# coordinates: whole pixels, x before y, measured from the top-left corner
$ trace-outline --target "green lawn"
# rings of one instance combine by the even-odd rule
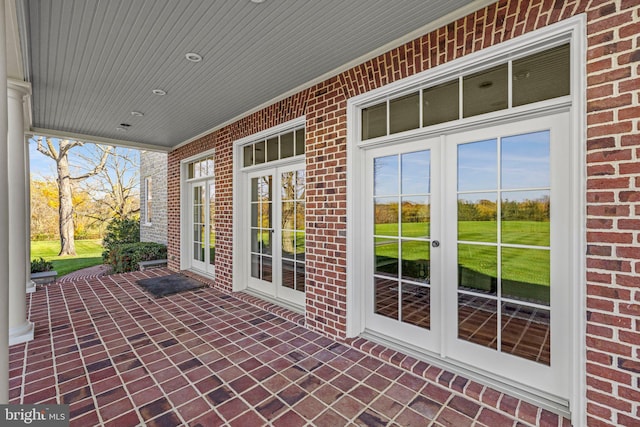
[[[503,295],[542,302],[549,302],[550,270],[549,250],[543,249],[531,249],[502,247],[501,279]],[[464,244],[460,243],[458,249],[459,280],[461,286],[495,292],[496,280],[498,273],[498,255],[496,246]],[[549,245],[549,223],[532,221],[502,221],[502,243],[511,244],[519,244],[544,247]],[[398,224],[376,224],[375,229],[377,235],[375,253],[380,268],[398,268],[398,240],[385,238],[381,236],[398,237]],[[459,221],[458,239],[464,241],[497,243],[497,223],[493,221]],[[406,241],[402,246],[402,259],[405,264],[428,261],[430,249],[425,242]],[[429,223],[409,223],[402,225],[403,237],[428,237]]]
[[[57,239],[48,241],[31,241],[31,260],[41,257],[52,262],[54,268],[57,272],[59,277],[80,269],[102,264],[102,254],[103,248],[101,244],[101,240],[76,240],[75,244],[77,256],[73,257],[67,256],[58,256],[60,248],[60,242]]]

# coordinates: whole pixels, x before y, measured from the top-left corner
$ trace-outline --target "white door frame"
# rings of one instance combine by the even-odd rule
[[[206,183],[210,181],[215,184],[215,176],[193,179],[188,179],[188,167],[189,163],[209,157],[215,157],[215,149],[211,149],[184,159],[180,160],[180,270],[188,270],[192,269],[193,241],[192,237],[193,233],[192,220],[193,222],[191,183],[198,182],[205,182],[205,191],[209,192]],[[213,278],[215,274],[215,266],[211,269],[196,269],[197,273]]]
[[[441,240],[441,219],[440,212],[433,207],[440,207],[441,201],[440,181],[441,169],[441,140],[437,137],[367,150],[367,167],[366,204],[364,222],[368,235],[365,245],[365,266],[366,274],[371,278],[374,270],[374,243],[372,239],[375,221],[372,202],[374,197],[371,179],[373,175],[373,158],[430,150],[430,220],[429,243]],[[365,323],[368,327],[386,331],[400,341],[412,342],[428,353],[439,354],[441,346],[441,336],[442,326],[441,322],[442,294],[441,249],[430,247],[430,328],[428,329],[404,323],[402,328],[398,328],[397,321],[376,314],[371,310],[374,305],[374,292],[372,287],[364,291],[364,310]]]
[[[215,218],[211,218],[210,213],[210,205],[212,201],[210,190],[210,185],[213,184],[215,189],[215,179],[211,178],[190,181],[187,185],[187,190],[190,196],[190,202],[188,207],[189,213],[187,221],[189,222],[188,227],[191,233],[188,237],[189,243],[189,256],[190,267],[200,273],[203,273],[208,276],[215,277],[215,265],[210,262],[210,228],[213,224],[215,228]],[[194,242],[192,237],[194,236],[193,222],[194,218],[193,203],[193,190],[196,186],[201,188],[203,192],[203,204],[202,208],[204,213],[204,228],[205,230],[203,243],[205,248],[203,261],[196,260],[194,255]],[[215,203],[215,193],[214,191],[213,203]]]
[[[492,123],[548,115],[553,112],[567,111],[570,118],[568,148],[570,155],[564,164],[572,185],[569,214],[573,219],[569,231],[571,239],[568,253],[571,285],[570,329],[569,340],[571,366],[570,395],[568,405],[512,385],[508,380],[480,374],[461,366],[447,363],[436,357],[430,357],[409,347],[387,343],[405,352],[511,394],[523,397],[539,405],[569,416],[578,425],[586,423],[586,320],[584,314],[586,310],[586,258],[586,235],[583,227],[586,222],[586,168],[584,147],[586,139],[586,21],[584,15],[579,15],[541,29],[504,42],[358,96],[348,99],[347,104],[347,321],[346,331],[348,337],[356,337],[363,333],[365,325],[364,310],[363,280],[366,276],[366,265],[361,245],[367,231],[363,222],[356,220],[362,217],[365,204],[363,184],[366,180],[366,148],[381,144],[391,144],[434,135],[441,135],[488,126]],[[360,141],[360,111],[362,107],[426,83],[444,81],[452,75],[503,62],[511,56],[562,42],[571,44],[571,95],[561,98],[473,117],[366,141]]]
[[[306,120],[304,115],[295,119],[237,140],[234,142],[233,153],[233,219],[233,278],[232,291],[237,292],[248,290],[247,272],[250,268],[246,254],[250,250],[247,246],[249,239],[247,225],[250,220],[250,213],[246,206],[247,200],[246,190],[249,186],[248,173],[261,168],[282,167],[293,164],[305,164],[305,155],[296,156],[256,166],[243,167],[243,147],[258,140],[265,139],[273,135],[283,133],[305,125]],[[289,304],[281,300],[274,299],[270,302],[284,306],[294,311],[304,313],[304,308],[297,305]],[[261,295],[262,298],[269,300],[269,298]]]
[[[281,177],[282,173],[299,170],[305,170],[304,162],[299,161],[294,163],[288,162],[279,166],[269,163],[258,169],[254,169],[246,173],[247,181],[245,207],[245,211],[251,212],[250,202],[252,179],[268,175],[272,176],[272,195],[271,202],[272,206],[271,215],[272,226],[270,230],[272,271],[271,272],[271,283],[251,276],[251,259],[250,249],[245,252],[247,259],[244,264],[250,267],[244,272],[248,289],[259,294],[264,298],[273,299],[288,306],[297,306],[299,311],[304,309],[305,293],[282,286],[282,243],[281,216],[282,212],[281,183]],[[249,231],[246,236],[245,246],[247,249],[251,248],[251,235]],[[250,217],[245,224],[246,230],[251,230]]]

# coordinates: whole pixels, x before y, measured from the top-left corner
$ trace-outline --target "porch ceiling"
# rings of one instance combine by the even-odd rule
[[[28,34],[26,72],[33,86],[33,129],[62,133],[90,135],[98,139],[112,139],[169,148],[220,125],[258,106],[317,79],[357,59],[365,59],[396,44],[408,34],[436,22],[463,7],[474,9],[487,1],[449,0],[349,0],[297,1],[289,0],[267,0],[259,5],[249,0],[227,1],[196,0],[188,1],[166,0],[131,1],[127,0],[62,0],[56,1],[18,0],[24,8],[23,34]],[[192,64],[184,58],[187,52],[199,53],[204,60]],[[153,95],[152,89],[165,89],[166,96]],[[125,131],[117,130],[121,123],[131,124]],[[144,113],[143,117],[131,116],[132,110]]]

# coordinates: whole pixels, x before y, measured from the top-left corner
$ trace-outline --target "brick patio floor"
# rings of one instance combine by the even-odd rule
[[[10,347],[10,403],[69,403],[72,426],[106,425],[119,427],[140,425],[159,426],[189,425],[212,426],[223,425],[255,427],[265,425],[292,427],[306,425],[339,427],[343,425],[456,426],[520,426],[524,425],[565,426],[569,421],[548,411],[363,339],[337,342],[302,327],[303,317],[244,294],[228,294],[212,288],[205,288],[158,299],[151,298],[135,285],[135,280],[172,273],[165,269],[85,279],[45,286],[29,297],[29,318],[36,323],[35,340]]]

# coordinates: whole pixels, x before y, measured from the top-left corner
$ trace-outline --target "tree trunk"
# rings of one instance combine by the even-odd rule
[[[59,193],[59,227],[61,247],[59,255],[76,255],[74,235],[73,207],[72,200],[72,185],[69,170],[68,155],[66,153],[58,159],[57,166]],[[62,148],[62,140],[60,143]]]

